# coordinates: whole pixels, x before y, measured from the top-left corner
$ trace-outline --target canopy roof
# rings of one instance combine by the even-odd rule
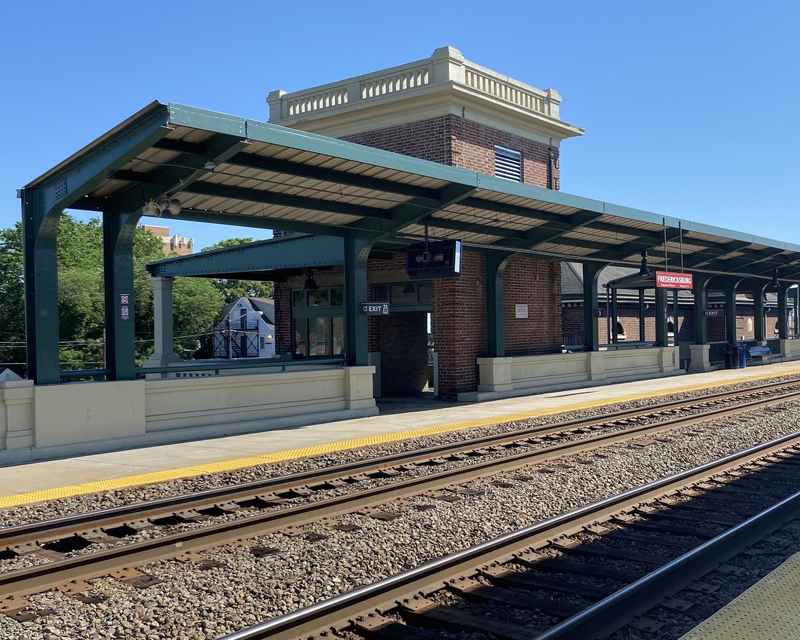
[[[507,250],[556,259],[638,265],[640,250],[650,250],[650,268],[663,268],[665,233],[668,244],[669,265],[679,264],[679,235],[682,240],[685,270],[771,278],[774,268],[779,268],[781,280],[800,280],[800,246],[549,190],[265,123],[180,105],[153,103],[25,187],[41,191],[45,207],[51,212],[66,208],[100,211],[132,211],[162,197],[180,199],[178,219],[338,236],[351,232],[376,233],[384,243],[405,243],[424,234],[424,220],[429,217],[432,236],[461,238],[469,248]]]

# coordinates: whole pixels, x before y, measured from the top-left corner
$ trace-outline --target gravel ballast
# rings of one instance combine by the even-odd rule
[[[352,514],[336,519],[339,523],[359,526],[356,531],[338,531],[315,523],[302,528],[305,533],[326,536],[315,541],[278,534],[257,537],[251,544],[279,549],[275,554],[256,558],[246,546],[214,548],[203,555],[223,564],[212,568],[172,560],[139,567],[165,581],[140,591],[106,577],[95,583],[93,592],[107,597],[103,603],[87,604],[55,592],[30,597],[39,608],[51,608],[56,612],[23,624],[0,615],[0,638],[151,638],[176,639],[217,638],[233,631],[322,600],[543,519],[800,429],[797,413],[800,403],[786,402],[779,411],[760,412],[677,430],[645,447],[623,444],[605,448],[600,455],[566,459],[543,469],[531,468],[507,474],[500,479],[511,486],[502,487],[491,483],[497,476],[465,484],[485,493],[465,496],[452,503],[424,497],[382,508],[400,515],[395,520],[383,521]]]

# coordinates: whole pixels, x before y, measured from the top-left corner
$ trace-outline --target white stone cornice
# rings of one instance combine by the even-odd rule
[[[561,96],[553,88],[543,91],[466,60],[456,48],[444,47],[434,51],[430,58],[368,74],[296,92],[272,91],[267,98],[270,109],[270,122],[338,137],[419,120],[434,114],[453,113],[533,139],[556,146],[564,138],[582,135],[583,130],[560,119]]]

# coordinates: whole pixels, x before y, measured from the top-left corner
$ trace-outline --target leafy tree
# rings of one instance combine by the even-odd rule
[[[101,221],[97,218],[82,223],[64,212],[60,219],[58,235],[58,280],[60,359],[64,368],[96,368],[102,366],[104,330],[104,283]],[[0,333],[0,363],[21,363],[25,361],[24,277],[21,222],[12,227],[0,231],[0,318],[4,319]],[[148,231],[137,227],[133,245],[134,291],[134,325],[137,338],[136,357],[138,365],[153,351],[153,315],[152,282],[143,265],[163,258],[162,240]],[[184,279],[175,281],[175,337],[207,332],[224,304],[219,291],[208,279]],[[185,342],[178,340],[176,351],[192,346],[197,338],[187,338]],[[24,365],[11,367],[18,373],[24,374]]]
[[[221,294],[225,303],[228,304],[237,300],[241,297],[247,296],[256,297],[268,297],[273,295],[274,289],[274,282],[266,281],[245,280],[237,279],[212,279],[211,281]],[[202,249],[203,252],[230,247],[238,246],[252,243],[254,238],[229,238]]]
[[[174,311],[175,352],[184,358],[192,355],[199,350],[203,343],[207,339],[209,330],[219,315],[224,304],[219,292],[212,282],[208,279],[202,278],[180,278],[175,280],[174,287]]]

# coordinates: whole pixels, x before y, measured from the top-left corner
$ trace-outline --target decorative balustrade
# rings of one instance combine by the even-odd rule
[[[464,59],[458,50],[448,47],[436,50],[430,58],[379,72],[290,94],[280,91],[271,92],[267,100],[270,106],[270,121],[274,122],[316,113],[362,102],[366,102],[405,92],[410,92],[439,85],[443,87],[460,86],[516,107],[522,110],[559,118],[560,95],[551,89],[544,91],[515,81]]]

